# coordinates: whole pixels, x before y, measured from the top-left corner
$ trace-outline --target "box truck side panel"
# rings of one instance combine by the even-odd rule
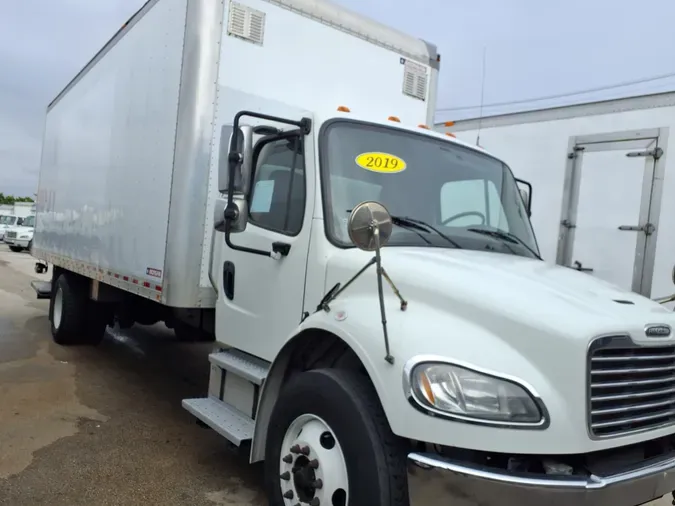
[[[320,115],[335,115],[338,106],[346,106],[355,114],[384,119],[394,115],[407,124],[432,124],[439,62],[435,46],[327,3],[307,0],[244,0],[225,3],[218,81],[218,92],[214,139],[218,137],[222,124],[231,124],[234,114],[247,106],[260,110],[260,104],[274,102],[299,108]],[[218,162],[218,149],[213,149],[211,161],[212,177],[210,190],[213,198],[217,193],[215,172]],[[208,208],[204,244],[210,244],[212,235],[212,210]],[[209,254],[205,247],[201,284],[208,286]]]
[[[47,114],[40,176],[35,254],[39,258],[157,300],[165,283],[164,265],[181,71],[187,0],[164,0],[147,4],[65,89],[50,106]]]
[[[532,219],[544,259],[573,267],[576,260],[590,274],[618,285],[654,297],[672,293],[671,271],[675,260],[675,174],[675,158],[667,152],[675,147],[675,93],[668,97],[625,99],[612,104],[606,103],[591,104],[484,119],[479,144],[507,162],[516,176],[531,182],[534,187]],[[475,143],[478,132],[477,121],[459,122],[450,129],[462,140]],[[657,225],[651,236],[629,228],[643,225],[648,222]],[[664,151],[658,160],[636,154],[657,147]],[[571,217],[572,230],[560,225],[567,218],[570,204],[575,211]],[[578,149],[576,162],[568,157],[576,145]],[[575,169],[578,175],[576,182],[571,175]],[[576,201],[570,202],[571,195],[576,195]]]

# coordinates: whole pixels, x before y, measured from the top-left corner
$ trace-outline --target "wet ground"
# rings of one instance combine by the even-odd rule
[[[38,301],[29,283],[31,279],[49,277],[33,273],[34,260],[26,253],[11,253],[5,245],[0,244],[0,506],[137,506],[205,506],[220,505],[259,506],[266,504],[261,490],[262,476],[260,466],[251,466],[214,432],[199,427],[180,404],[183,398],[204,395],[207,388],[209,343],[185,344],[176,342],[172,333],[162,325],[109,331],[100,347],[58,347],[51,342],[47,317],[48,301]],[[672,503],[665,498],[648,506],[666,506]]]
[[[176,342],[172,333],[162,325],[109,332],[100,347],[62,348],[51,343],[47,315],[48,301],[37,301],[29,283],[32,278],[48,278],[33,273],[34,260],[27,254],[10,252],[5,245],[0,245],[0,506],[190,505],[265,505],[261,491],[262,473],[259,466],[251,466],[214,432],[198,426],[180,404],[182,398],[205,395],[208,378],[209,343],[185,344]]]

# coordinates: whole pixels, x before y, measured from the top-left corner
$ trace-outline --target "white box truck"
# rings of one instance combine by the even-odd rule
[[[542,262],[529,219],[529,201],[506,164],[494,155],[431,130],[439,59],[435,47],[320,0],[152,0],[145,5],[50,104],[47,111],[33,252],[41,270],[51,263],[52,281],[34,285],[39,297],[50,298],[51,333],[58,344],[98,343],[107,325],[165,322],[184,336],[215,337],[208,390],[203,398],[183,400],[184,408],[264,465],[270,505],[593,505],[636,506],[675,490],[674,313],[649,299],[574,270]]]

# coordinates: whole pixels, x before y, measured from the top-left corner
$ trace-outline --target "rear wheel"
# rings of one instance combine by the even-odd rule
[[[276,403],[270,420],[265,461],[267,492],[271,506],[290,506],[296,504],[322,506],[344,506],[356,504],[403,506],[408,504],[405,470],[405,449],[401,440],[392,433],[376,394],[367,377],[357,372],[333,369],[321,369],[302,373],[289,381]]]
[[[88,299],[86,291],[86,282],[68,274],[60,274],[54,283],[50,305],[51,330],[54,342],[61,345],[97,344],[102,340],[107,324],[104,312],[99,304]]]
[[[24,249],[23,248],[18,246],[10,245],[9,248],[12,252],[20,252]]]

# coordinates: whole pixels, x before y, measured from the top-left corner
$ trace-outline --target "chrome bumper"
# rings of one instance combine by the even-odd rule
[[[625,473],[605,477],[592,476],[587,479],[547,477],[530,477],[451,461],[437,455],[415,453],[408,455],[408,482],[411,506],[597,506],[638,506],[675,491],[675,458],[649,463]]]

